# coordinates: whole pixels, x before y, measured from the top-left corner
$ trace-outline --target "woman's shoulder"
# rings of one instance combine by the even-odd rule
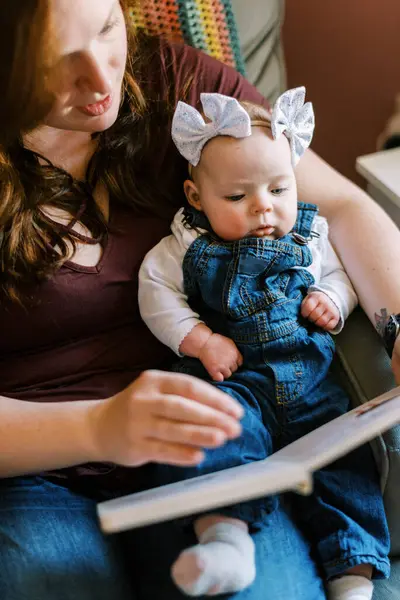
[[[151,82],[153,86],[164,88],[164,92],[176,103],[180,98],[191,104],[196,105],[202,92],[216,92],[231,96],[238,99],[250,101],[268,106],[267,100],[241,75],[233,68],[228,66],[199,50],[183,43],[169,41],[161,38],[143,36],[139,45],[138,52],[142,52],[146,59],[142,61],[141,77],[144,82]]]

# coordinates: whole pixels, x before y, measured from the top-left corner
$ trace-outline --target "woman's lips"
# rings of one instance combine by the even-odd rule
[[[112,104],[112,96],[110,93],[105,99],[100,102],[93,104],[89,104],[85,106],[76,107],[80,112],[88,116],[94,116],[92,117],[100,116],[106,113],[110,108]]]

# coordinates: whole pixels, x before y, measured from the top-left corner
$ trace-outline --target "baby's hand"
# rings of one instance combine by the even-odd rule
[[[222,335],[213,333],[209,338],[206,343],[201,349],[198,357],[207,371],[214,381],[221,382],[226,378],[228,378],[243,364],[243,359],[235,343],[230,339]]]
[[[320,327],[327,331],[333,330],[339,322],[340,316],[339,310],[330,298],[325,293],[318,291],[313,291],[306,296],[301,305],[301,313],[303,317],[308,319]]]

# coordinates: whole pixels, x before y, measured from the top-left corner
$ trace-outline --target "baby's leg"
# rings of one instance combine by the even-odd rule
[[[325,571],[328,582],[328,599],[333,600],[371,600],[373,592],[371,576],[387,577],[389,573],[389,565],[388,554],[390,542],[380,485],[379,477],[370,446],[364,445],[314,473],[314,493],[309,497],[295,497],[298,513],[310,541],[314,543]],[[321,398],[309,394],[302,403],[298,403],[295,427],[302,428],[304,435],[313,427],[319,426],[346,411],[348,402],[343,392],[331,380],[327,380],[320,388]]]
[[[212,596],[217,594],[238,592],[251,584],[255,577],[255,549],[253,541],[248,532],[247,524],[243,521],[219,515],[207,515],[198,519],[194,525],[199,544],[182,552],[172,567],[172,577],[177,586],[188,595],[193,596],[207,595]]]
[[[372,574],[372,566],[367,564],[362,564],[350,569],[340,577],[332,580],[328,583],[328,600],[371,600],[373,595],[373,585],[371,580]]]
[[[184,592],[193,596],[239,591],[251,584],[255,576],[253,540],[248,533],[248,527],[265,521],[266,515],[273,511],[277,504],[277,498],[259,498],[252,500],[238,503],[232,506],[227,506],[220,510],[218,515],[204,515],[193,521],[199,544],[181,553],[173,567],[172,572],[173,579]],[[274,411],[270,411],[270,423],[267,428],[259,402],[248,384],[248,378],[242,373],[216,386],[236,399],[246,408],[242,421],[242,435],[236,439],[230,440],[223,446],[206,451],[204,461],[196,467],[191,468],[155,466],[152,470],[158,485],[217,471],[263,459],[272,453],[273,446],[271,433],[276,426]],[[262,382],[265,389],[267,383],[265,376]]]

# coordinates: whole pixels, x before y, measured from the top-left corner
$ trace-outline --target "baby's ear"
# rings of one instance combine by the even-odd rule
[[[198,190],[195,184],[192,180],[186,180],[184,183],[184,190],[188,203],[195,208],[200,211],[202,210],[200,199],[200,194],[199,196]]]

